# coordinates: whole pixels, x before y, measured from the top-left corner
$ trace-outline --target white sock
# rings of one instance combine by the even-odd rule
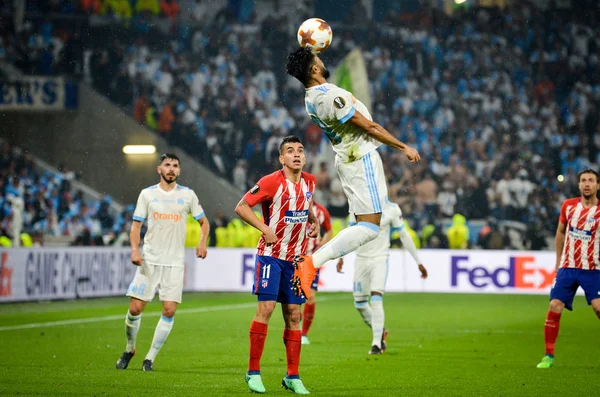
[[[169,334],[173,326],[174,318],[175,317],[169,318],[161,315],[161,317],[156,327],[151,347],[145,359],[153,361],[161,349]]]
[[[137,335],[140,328],[141,322],[141,314],[137,316],[133,316],[128,310],[125,321],[126,341],[127,339],[126,350],[128,352],[134,352],[135,348]]]
[[[367,301],[356,302],[356,300],[354,303],[355,307],[358,311],[366,324],[370,327],[372,326],[372,311],[371,307]]]
[[[383,334],[384,322],[385,318],[383,307],[383,297],[379,295],[372,295],[370,300],[370,304],[372,311],[372,324],[373,338],[372,345],[375,345],[381,348],[381,339]]]
[[[312,257],[315,268],[319,268],[329,260],[336,259],[356,250],[359,247],[374,239],[378,236],[380,230],[379,226],[368,222],[359,222],[355,226],[349,227],[341,231],[331,240],[317,251]]]
[[[422,263],[417,252],[417,249],[412,238],[404,227],[399,230],[399,236],[402,243],[403,247],[407,249],[418,265]]]

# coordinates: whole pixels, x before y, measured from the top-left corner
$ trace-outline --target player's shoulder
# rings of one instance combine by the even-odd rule
[[[195,194],[194,190],[186,186],[183,186],[178,184],[176,187],[176,192],[180,194],[186,195],[190,195]]]
[[[316,184],[316,177],[312,174],[303,171],[302,174],[302,176],[305,180]]]
[[[581,200],[581,198],[579,197],[573,197],[575,198],[570,198],[563,201],[563,206],[565,207],[577,205]]]
[[[156,184],[147,187],[141,190],[140,195],[148,196],[159,192],[159,186],[160,185]]]
[[[262,188],[277,189],[277,186],[281,185],[285,183],[285,177],[282,170],[278,170],[266,175],[259,179],[259,180],[255,185],[258,189]]]

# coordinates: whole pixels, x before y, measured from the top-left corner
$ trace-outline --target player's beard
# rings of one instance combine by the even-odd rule
[[[179,177],[174,174],[172,175],[163,174],[161,171],[161,177],[166,183],[170,184],[176,182],[177,178]]]
[[[323,78],[327,80],[330,76],[330,73],[328,69],[324,66],[323,66],[321,71]]]

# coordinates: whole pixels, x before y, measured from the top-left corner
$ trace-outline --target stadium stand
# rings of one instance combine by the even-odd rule
[[[469,223],[490,218],[521,231],[513,240],[533,240],[553,233],[561,200],[576,192],[575,172],[599,163],[600,149],[598,50],[600,39],[596,13],[578,14],[575,9],[538,8],[530,2],[518,2],[507,8],[474,8],[448,16],[433,8],[408,16],[391,10],[378,24],[336,24],[333,45],[323,56],[331,69],[353,48],[360,47],[367,62],[374,117],[402,140],[418,148],[425,160],[410,167],[400,154],[383,149],[390,187],[390,198],[399,203],[416,231],[442,217],[448,219],[444,227],[449,227],[453,216],[460,213]],[[264,13],[260,19],[249,17],[244,23],[226,7],[216,9],[208,21],[196,1],[179,1],[182,18],[174,24],[165,11],[155,11],[158,1],[130,1],[131,11],[117,11],[120,0],[98,9],[100,2],[82,1],[91,16],[73,30],[63,19],[45,19],[37,31],[27,22],[19,36],[4,27],[2,56],[30,73],[55,74],[80,74],[99,91],[130,112],[136,120],[185,150],[242,191],[277,164],[277,141],[290,132],[305,138],[311,170],[318,175],[324,162],[323,179],[335,180],[319,131],[304,116],[302,88],[283,73],[284,57],[295,41],[281,46],[281,37],[294,37],[295,25],[288,16]],[[334,182],[322,191],[318,201],[330,207],[338,206]],[[52,10],[73,15],[82,9],[69,6]],[[42,2],[28,2],[28,7],[43,12]],[[478,241],[479,229],[471,231],[470,243]],[[303,9],[292,21],[303,19]],[[144,3],[149,7],[145,13],[138,5]],[[98,40],[98,32],[109,32]],[[527,24],[534,15],[536,24]]]

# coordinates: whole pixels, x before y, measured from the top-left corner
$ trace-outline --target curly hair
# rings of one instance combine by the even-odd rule
[[[287,58],[286,72],[300,81],[304,85],[306,85],[309,79],[310,73],[310,68],[315,61],[315,56],[311,48],[307,47],[299,47],[299,48],[290,53]]]

